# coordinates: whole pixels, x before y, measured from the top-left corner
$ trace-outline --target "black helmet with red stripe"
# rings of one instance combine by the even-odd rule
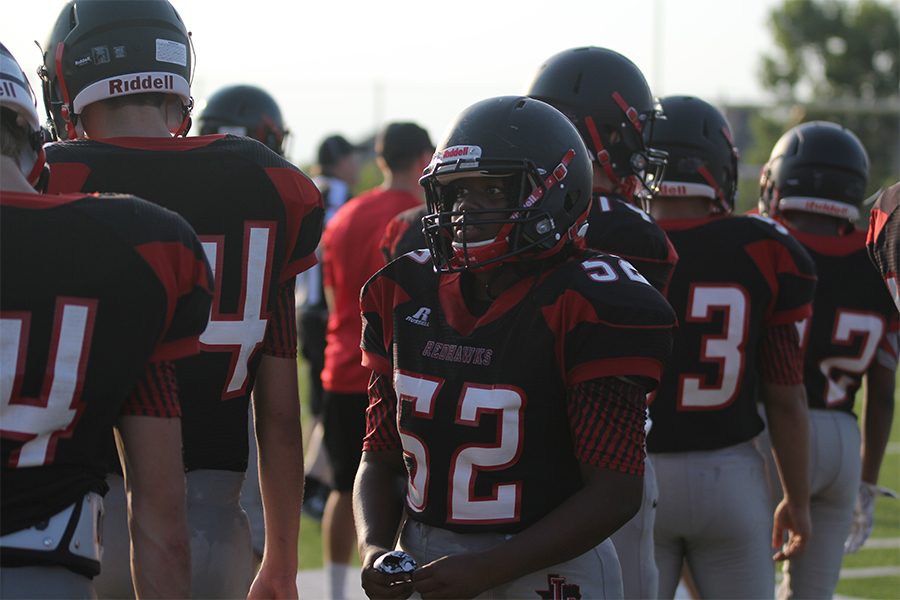
[[[665,167],[665,154],[651,147],[654,123],[659,115],[659,108],[641,71],[626,57],[612,50],[596,47],[583,47],[563,51],[550,58],[542,65],[530,87],[528,95],[551,104],[565,114],[576,126],[584,142],[605,174],[626,198],[645,189],[655,193]]]
[[[189,33],[180,17],[168,0],[79,0],[68,2],[61,11],[44,49],[44,61],[41,71],[45,104],[48,114],[60,137],[75,138],[78,117],[85,106],[94,102],[138,93],[163,93],[178,95],[184,107],[184,121],[175,134],[184,134],[189,126],[189,115],[192,104],[190,89],[192,62],[192,48]]]
[[[436,269],[443,272],[493,268],[509,261],[537,260],[549,257],[572,245],[582,246],[592,187],[592,170],[588,152],[577,131],[565,116],[548,104],[528,97],[505,96],[483,100],[466,109],[457,117],[440,143],[420,182],[425,189],[428,214],[423,219],[425,234]],[[506,201],[505,206],[482,209],[460,208],[458,185],[473,178],[496,183]],[[486,239],[474,239],[469,232],[487,226],[497,229]]]
[[[280,155],[284,154],[284,142],[288,132],[285,128],[280,109],[273,97],[261,88],[249,85],[235,85],[221,89],[211,96],[200,114],[199,121],[201,135],[227,133],[250,137],[261,142]]]
[[[669,154],[664,179],[660,186],[659,197],[693,196],[710,198],[717,212],[731,212],[734,207],[737,188],[738,164],[738,153],[729,124],[720,111],[710,104],[699,98],[687,96],[670,96],[662,99],[661,104],[666,118],[657,123],[654,132],[654,144]]]
[[[856,221],[860,215],[859,208],[864,198],[868,182],[869,160],[864,146],[853,132],[838,124],[825,121],[813,121],[798,125],[789,130],[777,141],[761,174],[759,208],[761,213],[774,217],[787,210],[791,210],[826,215],[850,222]]]

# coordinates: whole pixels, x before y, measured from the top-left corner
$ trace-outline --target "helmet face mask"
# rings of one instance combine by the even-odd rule
[[[425,234],[437,270],[443,272],[492,269],[511,261],[539,260],[555,254],[571,243],[580,244],[590,200],[591,169],[587,151],[574,128],[559,112],[542,102],[527,98],[501,97],[479,102],[462,113],[439,145],[420,182],[424,186],[429,214],[423,218]],[[507,206],[458,204],[457,192],[461,183],[468,185],[474,179],[472,186],[502,186]],[[490,239],[482,239],[483,232],[496,231]]]
[[[711,200],[713,212],[728,213],[733,212],[737,191],[738,163],[738,151],[734,144],[730,126],[724,116],[713,106],[701,99],[688,96],[672,96],[661,99],[666,118],[657,124],[655,142],[669,154],[665,180],[661,183],[659,195],[663,197],[704,197]]]
[[[201,135],[229,133],[253,138],[264,144],[277,153],[283,155],[285,143],[289,133],[284,126],[281,111],[274,99],[266,92],[258,87],[246,85],[238,85],[223,88],[211,96],[199,117]]]
[[[611,50],[593,47],[569,49],[551,57],[540,69],[529,89],[529,96],[545,101],[562,111],[576,126],[592,157],[618,191],[625,197],[655,193],[663,177],[666,161],[666,153],[652,146],[654,124],[662,115],[640,70],[627,58]]]
[[[181,125],[174,133],[182,136],[187,130],[192,102],[190,94],[193,60],[193,48],[189,34],[179,15],[167,0],[149,0],[121,2],[114,0],[80,0],[69,2],[62,10],[44,48],[44,63],[40,70],[45,106],[50,120],[60,137],[76,138],[78,118],[85,106],[98,101],[141,93],[176,94],[181,100],[185,117]]]
[[[813,121],[798,125],[787,131],[776,143],[760,177],[759,211],[766,216],[777,217],[785,211],[796,211],[829,216],[852,223],[860,217],[859,208],[863,201],[868,180],[869,161],[865,148],[853,132],[835,123],[823,121]]]

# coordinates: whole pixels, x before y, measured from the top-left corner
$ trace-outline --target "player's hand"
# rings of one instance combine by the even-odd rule
[[[413,581],[416,591],[425,599],[458,598],[456,599],[471,598],[496,585],[490,578],[492,571],[487,561],[479,560],[474,554],[461,554],[443,557],[417,569],[413,574]]]
[[[791,558],[802,552],[809,541],[812,530],[809,505],[793,506],[783,498],[776,508],[774,515],[772,546],[777,551],[773,556],[773,560],[780,561]]]
[[[298,596],[296,573],[280,573],[268,568],[263,563],[253,582],[247,596],[247,600],[261,600],[265,599],[286,600],[296,600]]]
[[[380,571],[374,567],[376,560],[391,550],[387,548],[373,548],[365,553],[361,574],[361,585],[367,596],[372,599],[395,599],[404,600],[410,596],[414,590],[410,573],[401,573],[391,574]]]
[[[865,543],[872,531],[874,523],[875,497],[884,496],[896,499],[897,494],[891,490],[862,481],[859,490],[854,509],[853,518],[850,531],[844,545],[844,553],[853,553],[859,550]]]

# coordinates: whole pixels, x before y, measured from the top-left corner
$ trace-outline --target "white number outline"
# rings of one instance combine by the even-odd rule
[[[56,303],[48,355],[40,395],[36,397],[26,397],[21,394],[32,318],[29,312],[3,312],[0,321],[0,422],[0,436],[25,443],[10,454],[7,466],[13,468],[34,467],[53,463],[58,439],[70,437],[86,404],[81,399],[96,319],[98,300],[59,296]]]
[[[701,341],[700,361],[718,364],[718,380],[712,384],[706,383],[703,374],[680,373],[676,404],[679,411],[696,411],[719,410],[733,403],[739,394],[746,364],[745,346],[748,336],[750,301],[748,293],[742,286],[730,284],[695,283],[690,286],[685,322],[711,322],[714,312],[724,312],[724,331],[717,335],[703,335]],[[739,366],[736,372],[728,366],[729,358],[739,360]],[[731,298],[705,298],[710,294],[726,292]]]
[[[832,344],[840,346],[848,346],[860,337],[864,337],[858,356],[832,356],[819,361],[819,369],[826,381],[823,400],[828,408],[846,403],[850,398],[849,387],[854,381],[845,375],[831,376],[833,369],[861,376],[866,372],[873,361],[886,327],[886,322],[883,316],[873,312],[844,309],[837,309],[831,339]]]
[[[522,481],[515,481],[495,485],[492,496],[485,498],[474,497],[474,482],[479,471],[502,469],[514,464],[521,456],[524,433],[522,427],[525,396],[520,389],[510,386],[485,386],[466,383],[457,402],[455,422],[459,426],[478,427],[483,413],[497,413],[498,429],[495,444],[466,444],[454,450],[448,475],[448,522],[459,524],[487,524],[517,522],[521,517]],[[430,475],[430,453],[424,440],[402,427],[400,421],[403,402],[410,402],[413,416],[425,419],[433,419],[436,400],[445,380],[398,370],[393,377],[398,400],[397,425],[409,471],[407,486],[407,500],[411,510],[422,512],[427,504]],[[491,459],[486,463],[474,461]],[[509,447],[513,439],[516,446]]]
[[[277,225],[270,221],[247,221],[244,225],[242,260],[241,286],[236,313],[225,313],[220,310],[225,246],[225,236],[200,236],[203,249],[212,270],[215,284],[214,295],[207,327],[200,337],[202,351],[218,353],[230,352],[231,356],[227,379],[223,385],[222,400],[247,395],[250,375],[248,366],[263,343],[271,312],[267,309],[271,276],[275,275],[272,270]]]

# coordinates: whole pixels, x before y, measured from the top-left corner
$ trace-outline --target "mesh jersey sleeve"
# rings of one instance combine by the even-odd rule
[[[782,385],[797,385],[803,383],[803,369],[804,355],[801,345],[796,323],[786,323],[767,327],[760,343],[759,356],[760,372],[764,380],[770,383]]]
[[[382,374],[388,374],[392,372],[392,358],[391,349],[393,341],[393,315],[392,311],[395,293],[397,289],[393,282],[382,274],[376,274],[364,287],[361,293],[360,305],[362,316],[362,337],[361,341],[362,357],[362,366]]]
[[[641,475],[644,471],[646,403],[646,390],[641,386],[612,376],[585,381],[569,387],[567,393],[567,410],[576,455],[579,461],[586,464],[628,474]]]
[[[181,407],[179,402],[177,382],[174,363],[170,361],[148,362],[140,379],[135,386],[122,409],[122,414],[126,416],[139,416],[169,418],[181,417]]]
[[[380,451],[396,449],[402,447],[396,423],[397,399],[393,386],[388,375],[380,374],[373,372],[368,389],[369,405],[366,411],[366,430],[363,442],[363,451]]]
[[[268,355],[280,358],[297,358],[297,333],[295,303],[295,276],[279,286],[275,310],[268,321],[263,346],[263,352]]]

